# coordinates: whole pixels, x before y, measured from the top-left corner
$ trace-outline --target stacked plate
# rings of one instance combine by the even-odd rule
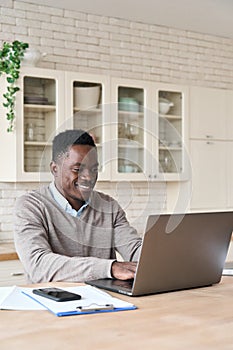
[[[39,96],[24,96],[24,103],[27,104],[34,104],[47,105],[48,103],[48,98]]]

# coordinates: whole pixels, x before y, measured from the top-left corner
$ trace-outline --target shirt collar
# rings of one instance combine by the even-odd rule
[[[72,208],[72,207],[68,201],[66,199],[57,189],[54,183],[55,182],[51,182],[49,186],[50,191],[53,197],[58,204],[68,213],[75,217],[79,217],[83,211],[89,204],[89,200],[85,202],[81,208],[78,211]]]

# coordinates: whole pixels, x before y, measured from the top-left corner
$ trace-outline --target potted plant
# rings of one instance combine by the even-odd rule
[[[3,105],[7,110],[6,116],[9,123],[7,130],[9,132],[13,131],[14,122],[15,118],[15,95],[19,88],[16,84],[19,77],[22,58],[23,58],[25,50],[29,47],[28,43],[21,42],[16,40],[11,43],[4,42],[1,50],[0,51],[0,77],[3,73],[6,75],[7,87],[7,91],[3,94],[4,100]]]

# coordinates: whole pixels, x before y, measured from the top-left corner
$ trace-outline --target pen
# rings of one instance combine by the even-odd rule
[[[13,272],[12,271],[11,276],[21,276],[25,274],[22,272]]]

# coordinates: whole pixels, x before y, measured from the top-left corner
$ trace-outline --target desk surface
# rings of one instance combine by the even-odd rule
[[[59,318],[47,311],[0,311],[0,350],[14,350],[18,349],[31,350],[60,350],[93,349],[110,350],[115,349],[176,350],[193,349],[197,350],[208,349],[233,349],[233,277],[223,277],[221,283],[214,286],[183,291],[166,293],[142,297],[132,298],[111,293],[138,306],[138,310],[101,314],[72,316]],[[62,283],[40,284],[40,286],[56,285],[62,287],[74,284]]]

